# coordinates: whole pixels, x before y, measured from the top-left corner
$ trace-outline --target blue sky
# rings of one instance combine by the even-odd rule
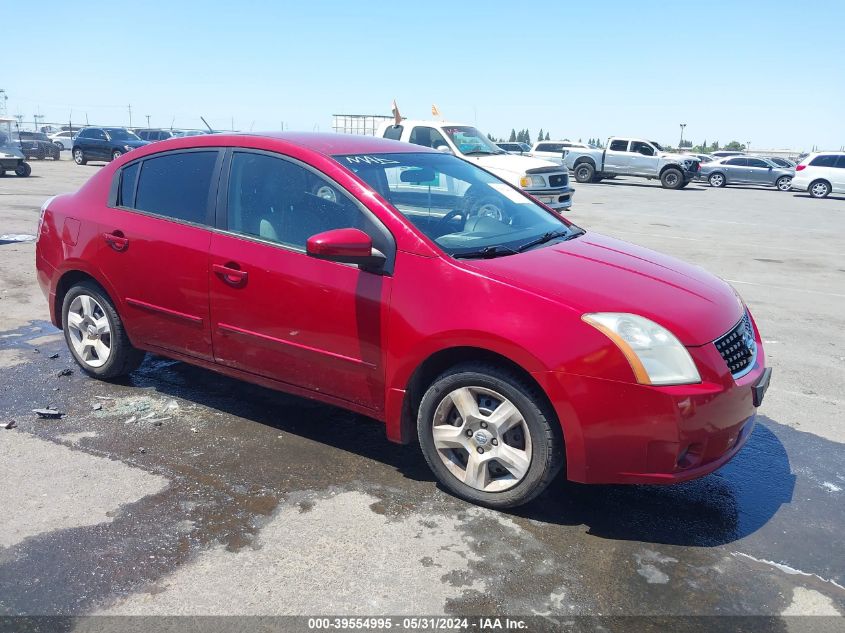
[[[676,145],[682,122],[687,124],[685,136],[695,142],[740,140],[756,147],[839,148],[845,141],[845,0],[812,1],[700,0],[679,3],[605,0],[601,2],[403,1],[197,2],[192,1],[84,2],[47,0],[36,3],[3,1],[0,25],[7,58],[0,73],[0,87],[8,91],[8,114],[44,114],[46,120],[67,120],[72,110],[74,120],[128,125],[127,105],[132,104],[133,124],[166,127],[201,127],[200,114],[218,128],[263,129],[330,130],[332,113],[387,114],[395,97],[404,116],[427,118],[433,101],[448,119],[471,123],[499,137],[514,128],[549,129],[553,137],[584,138],[635,134]],[[19,46],[22,61],[11,62],[7,50]],[[44,37],[33,38],[35,21],[44,25]]]

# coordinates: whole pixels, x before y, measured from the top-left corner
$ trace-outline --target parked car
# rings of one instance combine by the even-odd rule
[[[184,137],[201,136],[210,133],[205,131],[199,130],[173,130],[173,137]]]
[[[21,131],[13,133],[13,140],[18,142],[22,152],[27,160],[35,159],[40,160],[47,158],[51,158],[55,160],[60,160],[60,150],[49,138],[46,134],[39,132]]]
[[[90,160],[96,160],[111,161],[132,150],[149,144],[130,131],[124,128],[108,128],[88,127],[82,129],[74,140],[72,153],[74,161],[79,165],[84,165]]]
[[[139,129],[134,132],[141,140],[152,142],[166,140],[177,135],[168,130],[150,129]]]
[[[31,166],[27,163],[18,141],[14,140],[14,134],[12,130],[12,124],[17,123],[15,119],[0,116],[0,177],[5,176],[6,172],[10,171],[21,177],[26,177],[31,175]]]
[[[66,150],[71,150],[73,145],[73,140],[77,133],[70,131],[59,131],[48,135],[48,138],[58,147],[60,151]]]
[[[791,168],[783,168],[763,158],[742,156],[732,156],[723,158],[706,164],[702,166],[699,176],[700,180],[706,180],[712,187],[723,187],[729,184],[764,185],[773,186],[782,191],[790,191],[795,170]]]
[[[725,150],[719,150],[711,152],[711,156],[715,158],[723,158],[733,156],[741,156],[745,154],[745,151]]]
[[[684,152],[685,156],[686,155],[692,156],[696,158],[700,161],[702,165],[717,159],[712,156],[713,155],[705,154],[688,152]]]
[[[596,149],[595,147],[585,143],[576,142],[566,140],[562,141],[540,141],[534,144],[531,149],[532,155],[555,163],[562,164],[566,153],[573,150],[583,150]]]
[[[825,198],[831,193],[845,193],[845,152],[816,152],[808,155],[796,166],[792,184],[793,189],[799,191],[806,191],[814,198]]]
[[[476,128],[465,124],[439,121],[423,121],[403,120],[400,126],[388,121],[377,129],[376,136],[402,141],[452,154],[470,162],[474,162],[534,196],[541,202],[558,211],[566,210],[572,206],[574,191],[570,185],[568,171],[551,162],[532,157],[513,155],[499,148]],[[501,218],[503,211],[497,205],[500,199],[496,198],[491,201],[478,197],[475,202],[489,213]]]
[[[790,168],[794,169],[796,167],[796,163],[788,159],[781,157],[769,156],[765,156],[765,158],[779,167]]]
[[[564,158],[564,166],[573,171],[577,181],[583,183],[600,181],[604,178],[614,176],[632,176],[650,179],[659,179],[663,187],[669,189],[679,189],[687,186],[697,174],[700,167],[700,160],[691,156],[666,152],[657,142],[641,139],[610,137],[607,149],[572,150],[567,152]]]
[[[140,148],[97,171],[80,191],[51,198],[42,208],[36,251],[37,277],[48,301],[52,323],[63,330],[71,355],[86,373],[105,380],[133,371],[148,351],[383,420],[388,439],[405,444],[415,438],[437,479],[452,493],[488,507],[503,508],[527,502],[548,486],[562,467],[568,479],[586,483],[673,483],[700,477],[730,461],[753,432],[756,412],[770,381],[760,334],[747,307],[729,284],[697,267],[631,244],[578,228],[519,189],[471,161],[425,147],[365,136],[283,134],[184,138]],[[474,196],[496,201],[505,213],[501,219],[477,212]],[[76,220],[75,240],[66,239],[68,218]]]
[[[510,154],[514,154],[527,156],[531,156],[531,146],[526,143],[516,142],[497,142],[496,146]]]

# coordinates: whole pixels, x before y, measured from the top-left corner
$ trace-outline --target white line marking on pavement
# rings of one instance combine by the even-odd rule
[[[742,281],[738,280],[727,279],[724,280],[732,284],[739,284],[757,286],[787,291],[808,293],[840,298],[845,298],[845,294],[833,293],[821,291],[800,288],[779,286],[770,284]]]

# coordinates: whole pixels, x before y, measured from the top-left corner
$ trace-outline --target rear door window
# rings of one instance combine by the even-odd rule
[[[615,140],[610,143],[609,150],[612,151],[618,151],[623,152],[627,150],[628,140]]]
[[[728,160],[723,164],[734,166],[747,166],[747,158],[732,158]]]
[[[837,162],[837,156],[832,154],[830,155],[820,155],[816,157],[811,161],[810,165],[817,167],[834,167]]]
[[[136,162],[126,167],[121,170],[119,191],[118,192],[117,206],[132,208],[134,205],[134,195],[137,176],[140,166],[140,162]]]
[[[747,159],[749,167],[766,168],[770,167],[770,165],[764,161],[759,159],[750,158]]]
[[[843,154],[838,156],[837,160],[836,167],[839,168],[845,169],[845,154]]]
[[[210,194],[212,182],[219,154],[217,150],[207,151],[175,152],[144,159],[141,165],[136,194],[134,208],[176,220],[200,224],[209,223]]]

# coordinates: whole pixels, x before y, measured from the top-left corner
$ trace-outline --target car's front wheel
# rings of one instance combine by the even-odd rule
[[[145,354],[131,345],[120,318],[110,299],[98,285],[89,281],[84,281],[72,287],[64,297],[62,308],[62,322],[64,334],[68,347],[77,362],[84,371],[93,376],[104,379],[114,378],[129,373],[138,367],[143,360]]]
[[[25,162],[21,162],[16,168],[15,166],[14,172],[17,176],[22,177],[27,177],[31,175],[31,166]]]
[[[792,178],[789,176],[783,176],[778,178],[776,182],[776,187],[781,191],[790,191],[791,189]]]
[[[73,150],[73,159],[77,165],[87,165],[87,159],[84,154],[83,150],[81,148],[77,148]]]
[[[680,189],[683,185],[684,180],[682,172],[678,169],[674,168],[665,169],[660,176],[661,185],[665,188],[670,189]]]
[[[562,439],[554,414],[536,387],[510,371],[484,363],[466,363],[455,367],[440,375],[423,396],[418,413],[418,436],[426,461],[442,485],[456,495],[474,503],[494,508],[508,508],[526,503],[541,493],[561,468],[563,461]]]
[[[112,153],[112,160],[115,160],[122,156],[123,152],[119,150],[114,150]]]
[[[812,183],[808,189],[811,196],[815,198],[824,198],[828,196],[831,192],[831,184],[824,180],[817,180]]]

